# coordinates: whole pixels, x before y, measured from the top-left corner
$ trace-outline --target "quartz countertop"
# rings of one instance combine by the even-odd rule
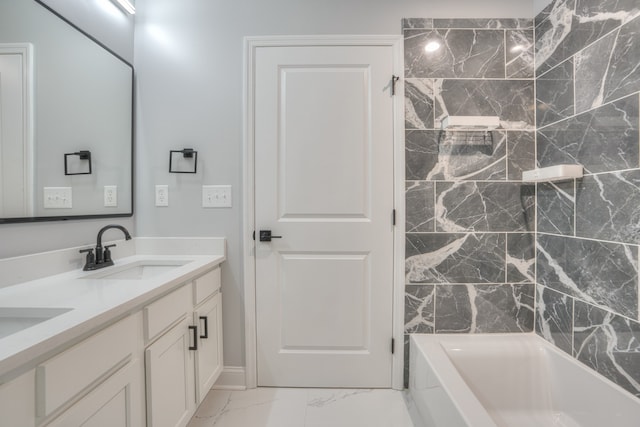
[[[45,359],[116,321],[140,309],[145,305],[177,288],[181,285],[215,267],[225,260],[224,249],[221,254],[193,255],[138,254],[114,260],[116,265],[93,271],[85,272],[78,269],[6,287],[0,289],[0,310],[11,308],[68,309],[70,310],[30,327],[0,338],[0,384],[34,367]],[[137,263],[171,263],[175,261],[184,264],[156,274],[152,277],[137,279],[95,278]]]

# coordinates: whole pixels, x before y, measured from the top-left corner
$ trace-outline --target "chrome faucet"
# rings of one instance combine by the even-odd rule
[[[113,228],[121,230],[124,234],[126,240],[130,240],[131,236],[127,229],[121,225],[111,224],[100,229],[97,236],[97,241],[95,249],[95,256],[92,248],[81,250],[78,252],[83,253],[87,253],[86,260],[83,270],[86,271],[95,270],[114,265],[111,255],[110,248],[117,245],[108,245],[103,248],[102,243],[102,236],[105,231]]]

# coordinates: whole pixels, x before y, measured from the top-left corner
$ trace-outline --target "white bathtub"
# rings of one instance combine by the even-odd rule
[[[410,346],[410,393],[426,426],[435,427],[631,427],[640,427],[640,400],[594,372],[534,334],[492,334],[488,335],[412,335]]]

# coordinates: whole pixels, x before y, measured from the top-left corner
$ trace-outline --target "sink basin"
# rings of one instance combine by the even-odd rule
[[[190,262],[190,260],[143,260],[120,266],[111,267],[91,275],[82,277],[82,279],[108,279],[131,280],[137,280],[148,279],[168,272],[174,269],[182,266]]]
[[[2,338],[20,331],[70,311],[73,308],[46,308],[24,307],[0,307],[0,338]]]

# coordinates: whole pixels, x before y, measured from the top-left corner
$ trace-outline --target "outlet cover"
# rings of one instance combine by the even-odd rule
[[[232,207],[231,186],[229,185],[203,185],[202,190],[202,204],[203,208],[211,208]]]
[[[108,186],[104,186],[104,206],[107,207],[117,207],[117,186],[113,185],[106,185]]]
[[[169,206],[169,200],[168,185],[156,185],[155,190],[155,206]]]
[[[72,209],[72,187],[44,187],[43,190],[44,200],[43,204],[44,208],[49,209]]]

